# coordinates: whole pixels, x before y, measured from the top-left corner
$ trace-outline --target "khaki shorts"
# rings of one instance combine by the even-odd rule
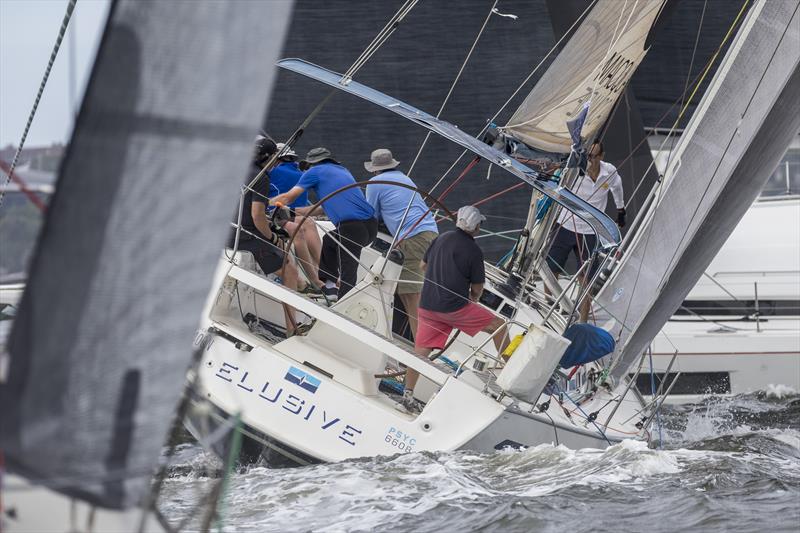
[[[424,278],[424,273],[420,265],[420,263],[431,243],[439,234],[431,231],[425,231],[417,234],[400,242],[398,248],[404,253],[404,263],[399,282],[396,291],[399,294],[405,294],[420,293],[422,289],[422,282]]]

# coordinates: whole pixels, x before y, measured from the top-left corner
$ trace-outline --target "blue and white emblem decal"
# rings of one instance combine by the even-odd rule
[[[306,390],[312,393],[315,393],[321,384],[321,380],[293,366],[288,371],[284,378],[286,380],[297,385]]]

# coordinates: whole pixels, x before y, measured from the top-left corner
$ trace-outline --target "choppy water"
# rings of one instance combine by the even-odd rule
[[[773,397],[762,393],[667,409],[662,416],[664,449],[650,449],[642,442],[626,442],[603,449],[572,450],[547,444],[526,450],[479,454],[464,452],[431,454],[422,453],[281,470],[253,467],[233,474],[223,507],[223,529],[227,531],[499,531],[597,531],[798,531],[800,527],[800,395]],[[182,446],[163,492],[161,507],[167,517],[176,523],[192,512],[198,501],[218,480],[220,464],[193,445]]]

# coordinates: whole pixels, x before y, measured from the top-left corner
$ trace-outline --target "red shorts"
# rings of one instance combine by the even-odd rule
[[[418,324],[415,342],[416,347],[442,349],[445,345],[453,329],[459,329],[468,335],[473,336],[482,330],[496,318],[491,312],[479,305],[470,301],[467,305],[453,312],[445,313],[432,311],[421,308],[418,309]]]

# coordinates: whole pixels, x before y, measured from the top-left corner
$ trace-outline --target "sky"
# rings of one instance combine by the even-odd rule
[[[68,4],[68,0],[0,0],[0,147],[18,144],[33,104]],[[71,133],[75,112],[82,96],[95,55],[98,42],[106,21],[110,0],[78,0],[32,125],[25,143],[26,147],[45,146],[55,143],[66,143]],[[70,101],[70,51],[74,52],[75,77],[75,102]]]

